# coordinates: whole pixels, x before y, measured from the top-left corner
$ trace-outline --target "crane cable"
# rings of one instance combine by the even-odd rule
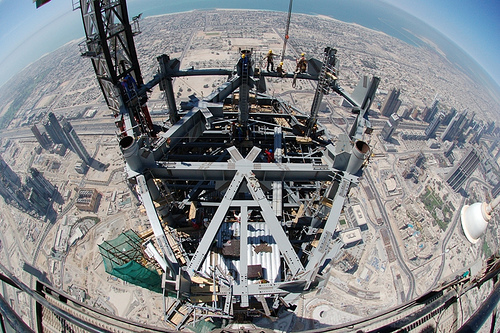
[[[281,58],[281,62],[285,61],[284,60],[285,53],[287,42],[289,38],[289,29],[291,17],[292,7],[293,0],[290,0],[288,14],[287,21],[286,25],[285,36],[282,53]]]

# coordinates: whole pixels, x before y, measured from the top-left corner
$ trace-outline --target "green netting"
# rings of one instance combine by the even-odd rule
[[[109,274],[111,274],[128,282],[159,293],[162,293],[161,282],[161,276],[155,271],[147,268],[141,265],[134,261],[131,261],[121,266],[114,267],[113,271]]]
[[[156,270],[150,269],[140,264],[142,260],[143,256],[141,248],[142,239],[132,230],[128,230],[112,240],[106,241],[99,245],[99,250],[103,259],[106,272],[123,280],[128,282],[162,294],[161,281],[161,277]]]
[[[209,333],[213,331],[214,329],[221,328],[222,324],[220,320],[214,319],[219,322],[207,321],[203,320],[199,321],[194,325],[191,324],[187,326],[188,328],[196,333]]]

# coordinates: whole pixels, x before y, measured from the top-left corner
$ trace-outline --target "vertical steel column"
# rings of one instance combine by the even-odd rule
[[[171,59],[167,55],[163,54],[157,58],[159,65],[160,73],[163,77],[160,83],[160,87],[164,92],[166,101],[167,101],[169,112],[169,118],[172,125],[176,123],[179,119],[175,97],[173,89],[172,78],[168,74],[168,65]]]
[[[318,84],[316,89],[315,94],[311,108],[310,117],[308,124],[308,136],[316,123],[319,110],[322,100],[323,96],[329,92],[329,76],[333,75],[336,61],[336,49],[328,47],[323,51],[325,52],[324,57],[323,64],[319,76]]]
[[[251,58],[251,51],[247,50],[241,50],[241,57],[238,63],[238,73],[241,78],[241,84],[239,90],[239,122],[243,127],[245,131],[247,126],[249,115],[249,105],[250,77],[253,73]]]
[[[143,85],[143,81],[133,39],[134,34],[129,21],[126,0],[80,0],[80,6],[86,37],[86,49],[82,55],[91,57],[93,66],[100,86],[107,104],[117,118],[122,113],[128,113],[134,127],[137,120],[144,130],[151,132],[154,128],[146,105],[147,95],[137,96],[136,88]],[[122,80],[133,87],[122,88]],[[123,131],[123,123],[119,126]]]

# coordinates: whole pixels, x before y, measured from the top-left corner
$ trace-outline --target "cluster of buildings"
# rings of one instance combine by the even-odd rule
[[[23,183],[21,179],[7,164],[0,155],[0,195],[4,198],[5,202],[16,207],[20,210],[36,217],[42,216],[46,216],[52,208],[52,201],[57,192],[56,188],[35,168],[30,168]]]
[[[436,97],[430,107],[425,107],[421,113],[411,109],[406,109],[401,116],[397,114],[401,105],[400,90],[393,88],[387,95],[380,109],[382,115],[388,117],[381,132],[381,138],[390,143],[402,119],[419,119],[427,124],[424,130],[414,129],[404,129],[399,136],[404,140],[424,140],[439,139],[441,143],[450,142],[448,149],[444,152],[444,156],[451,164],[455,164],[452,170],[446,175],[445,180],[454,191],[458,192],[481,163],[486,165],[493,164],[493,167],[484,167],[485,174],[490,173],[488,180],[492,185],[496,184],[500,191],[500,169],[495,162],[500,156],[500,149],[496,154],[496,158],[492,159],[500,138],[495,140],[488,149],[489,157],[481,153],[480,149],[473,146],[479,144],[484,135],[497,136],[495,122],[476,121],[474,115],[468,117],[468,111],[459,112],[453,107],[447,114],[439,107],[439,101]],[[403,176],[408,179],[412,178],[417,184],[421,169],[420,163],[416,163]],[[457,146],[463,147],[470,144],[470,147],[462,158],[456,163],[454,151]]]
[[[92,159],[76,133],[70,122],[63,117],[60,122],[53,112],[49,112],[47,118],[43,124],[46,132],[40,132],[36,124],[32,126],[31,130],[32,132],[43,149],[50,149],[53,147],[55,152],[63,156],[68,148],[77,154],[82,162],[76,165],[75,170],[80,173],[85,173],[92,162]]]
[[[384,127],[382,134],[382,138],[386,141],[391,141],[393,135],[395,131],[402,119],[411,120],[420,120],[428,124],[424,130],[418,131],[403,131],[402,136],[407,140],[427,140],[438,137],[443,141],[457,142],[462,144],[469,143],[479,143],[483,135],[488,134],[498,134],[494,122],[485,123],[474,119],[475,115],[468,117],[468,112],[464,111],[460,113],[454,108],[451,108],[449,112],[445,113],[439,106],[439,101],[436,97],[430,107],[425,107],[421,113],[418,108],[406,108],[402,114],[398,116],[398,111],[401,105],[400,94],[400,89],[393,88],[387,95],[380,109],[382,115],[389,118]]]

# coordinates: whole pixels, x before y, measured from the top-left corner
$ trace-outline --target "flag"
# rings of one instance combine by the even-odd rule
[[[52,0],[33,0],[34,4],[36,1],[36,8],[38,8],[43,5],[51,1]]]

